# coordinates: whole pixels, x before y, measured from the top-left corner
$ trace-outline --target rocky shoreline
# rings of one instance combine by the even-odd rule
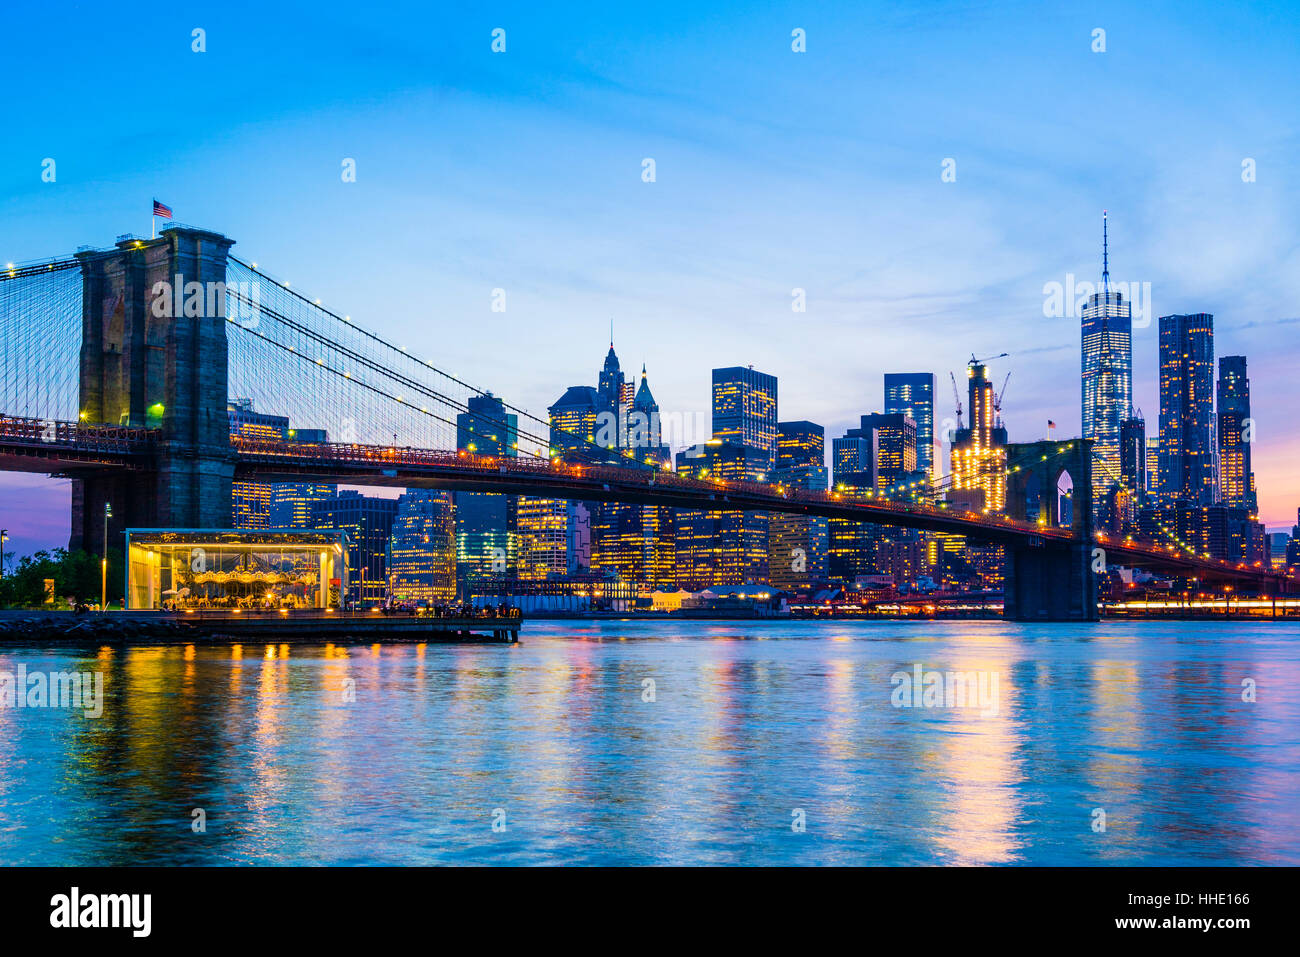
[[[81,642],[112,643],[145,640],[191,641],[201,636],[198,630],[186,623],[164,618],[148,620],[115,614],[40,613],[7,612],[0,619],[0,645],[33,642],[47,643],[58,642],[76,643]]]

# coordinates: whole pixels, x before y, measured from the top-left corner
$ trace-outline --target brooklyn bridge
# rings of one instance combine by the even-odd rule
[[[72,479],[71,546],[96,553],[128,528],[219,528],[230,524],[233,481],[314,482],[520,494],[549,498],[804,514],[955,534],[1002,546],[1005,557],[1004,615],[1015,620],[1096,620],[1099,571],[1110,565],[1145,568],[1266,595],[1300,591],[1296,578],[1266,568],[1213,560],[1180,542],[1108,537],[1092,529],[1092,443],[1082,439],[1012,444],[1007,450],[1005,513],[967,511],[945,502],[885,494],[863,497],[675,472],[596,445],[588,436],[562,436],[563,455],[553,453],[556,435],[549,422],[506,402],[517,422],[515,455],[485,456],[456,450],[456,415],[467,412],[469,399],[489,391],[408,352],[231,253],[233,240],[214,232],[177,224],[152,241],[123,237],[110,249],[83,248],[72,256],[0,270],[0,468]],[[336,441],[257,440],[231,433],[227,409],[231,397],[247,398],[306,429],[320,430]],[[1064,526],[1054,504],[1058,481],[1068,472],[1074,487],[1073,518]]]

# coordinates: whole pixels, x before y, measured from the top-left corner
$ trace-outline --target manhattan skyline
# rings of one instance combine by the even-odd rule
[[[1158,414],[1157,316],[1214,313],[1216,354],[1249,357],[1261,520],[1271,529],[1290,528],[1300,496],[1300,432],[1290,418],[1292,369],[1300,353],[1300,188],[1294,175],[1296,92],[1273,78],[1295,73],[1297,13],[1280,5],[1229,17],[1209,5],[1179,6],[1179,28],[1162,12],[1051,12],[1032,22],[958,3],[921,15],[870,9],[811,17],[797,7],[700,15],[681,8],[570,21],[513,7],[465,17],[411,8],[382,23],[339,5],[318,20],[264,33],[238,29],[234,13],[205,24],[144,5],[139,23],[89,11],[70,32],[57,16],[22,12],[0,50],[14,66],[19,107],[6,123],[12,147],[0,160],[0,261],[19,261],[110,243],[123,230],[148,236],[147,203],[157,195],[181,221],[220,230],[238,241],[235,251],[368,327],[538,415],[569,385],[586,381],[604,349],[612,316],[619,356],[630,370],[645,362],[663,410],[707,415],[712,368],[747,364],[780,380],[780,418],[818,421],[834,436],[884,405],[884,373],[934,372],[937,421],[952,413],[946,377],[975,355],[1011,354],[989,369],[995,381],[1013,372],[1003,413],[1013,439],[1079,434],[1079,316],[1043,317],[1045,283],[1100,280],[1100,210],[1109,209],[1111,280],[1152,284],[1150,324],[1133,330],[1134,403],[1152,426]],[[66,543],[66,482],[6,475],[13,551]],[[75,90],[104,81],[123,48],[149,52],[136,79],[174,75],[144,98],[66,123]],[[492,29],[507,30],[506,53],[491,53]],[[791,51],[792,29],[806,30],[807,53]],[[206,30],[206,52],[191,51],[192,28]],[[57,160],[57,181],[41,181],[43,159]],[[807,312],[791,311],[792,289],[805,290]],[[1091,51],[1094,28],[1106,29],[1106,52]],[[340,163],[355,159],[356,182],[341,181]],[[506,312],[490,311],[495,288],[506,290]],[[1243,159],[1255,160],[1256,181],[1242,182]],[[655,182],[642,181],[643,159],[655,159]],[[940,179],[947,158],[955,159],[956,181]],[[1170,73],[1168,62],[1202,65]]]

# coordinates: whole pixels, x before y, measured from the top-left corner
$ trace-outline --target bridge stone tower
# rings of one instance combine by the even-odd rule
[[[1061,526],[1057,488],[1063,474],[1068,474],[1073,484],[1071,526],[1074,536],[1068,543],[1046,538],[1023,540],[1005,546],[1004,618],[1021,621],[1097,621],[1098,578],[1093,570],[1092,440],[1075,439],[1008,445],[1008,461],[1021,463],[1007,478],[1007,516],[1022,521],[1039,521],[1048,526]]]
[[[71,546],[98,554],[102,551],[105,503],[113,506],[108,528],[108,553],[118,554],[126,527],[228,527],[231,520],[231,485],[233,470],[227,411],[227,341],[225,325],[225,287],[227,254],[234,241],[214,232],[177,226],[164,230],[159,240],[119,240],[115,250],[78,253],[83,273],[83,327],[80,363],[80,417],[83,422],[161,428],[163,439],[152,470],[115,474],[107,471],[73,481]]]

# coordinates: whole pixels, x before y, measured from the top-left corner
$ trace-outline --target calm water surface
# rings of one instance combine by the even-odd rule
[[[70,710],[0,708],[0,861],[7,864],[1300,864],[1300,628],[1290,624],[1162,623],[1026,626],[999,623],[529,622],[520,646],[269,646],[108,649],[6,648],[0,652],[0,672],[103,670],[106,702],[98,720]],[[892,675],[924,670],[996,675],[997,707],[894,707]],[[206,834],[191,829],[195,807],[206,812]],[[1241,700],[1246,678],[1255,681],[1257,701]]]

